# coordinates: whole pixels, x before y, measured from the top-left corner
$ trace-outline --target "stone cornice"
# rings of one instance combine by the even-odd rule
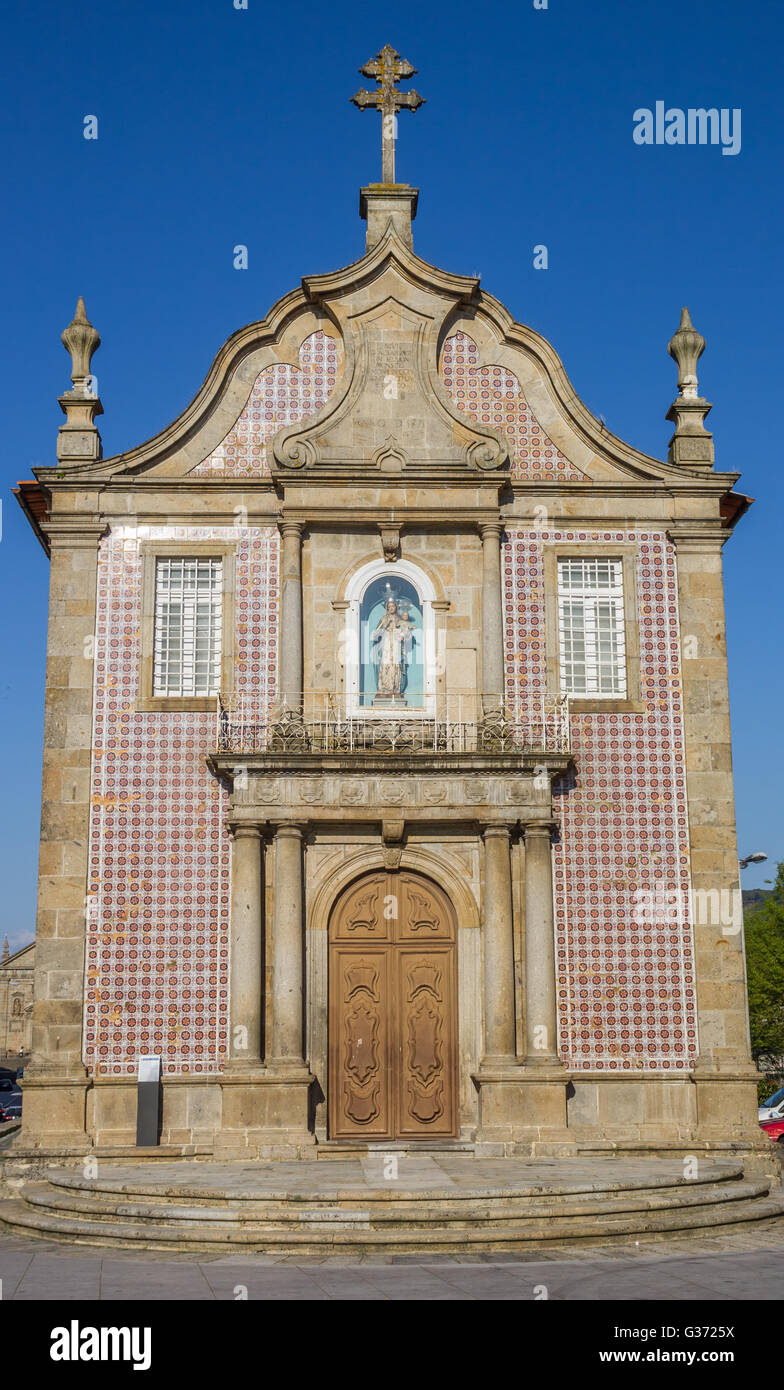
[[[572,754],[547,751],[505,752],[431,752],[424,751],[379,753],[371,751],[317,752],[287,750],[255,753],[222,752],[208,755],[207,764],[220,777],[232,778],[234,768],[242,767],[249,776],[272,777],[280,776],[312,778],[320,775],[361,776],[372,773],[388,777],[412,776],[445,777],[531,776],[545,765],[551,778],[566,771],[572,760]]]
[[[92,521],[78,515],[68,519],[51,518],[40,523],[41,529],[48,538],[50,548],[83,549],[97,549],[99,540],[106,534],[108,527],[105,521]]]
[[[729,529],[713,522],[707,522],[703,524],[688,523],[671,525],[667,529],[668,536],[676,548],[676,553],[700,552],[720,550],[732,533]]]

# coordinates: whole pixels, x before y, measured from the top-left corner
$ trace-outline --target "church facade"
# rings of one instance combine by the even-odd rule
[[[680,372],[668,461],[651,458],[611,435],[579,401],[553,348],[478,284],[419,260],[412,245],[417,192],[393,178],[361,189],[367,251],[342,271],[311,277],[224,345],[190,407],[157,437],[109,460],[102,457],[90,363],[99,340],[81,304],[64,340],[74,363],[54,467],[38,468],[17,494],[52,564],[33,1044],[18,1151],[76,1152],[134,1145],[138,1057],[159,1055],[163,1073],[162,1143],[180,1153],[312,1157],[318,1145],[466,1142],[486,1152],[552,1154],[760,1147],[747,1021],[730,748],[721,551],[749,500],[733,490],[738,475],[717,470],[694,369],[704,344],[685,314],[670,347]]]

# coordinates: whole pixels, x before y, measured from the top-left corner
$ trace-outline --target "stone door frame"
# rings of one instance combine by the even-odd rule
[[[456,1084],[457,1137],[469,1139],[474,1137],[478,1120],[478,1096],[472,1077],[478,1064],[482,1045],[482,985],[480,908],[468,874],[462,873],[456,861],[420,843],[395,851],[367,844],[329,869],[310,885],[307,893],[306,950],[306,1052],[325,1103],[314,1128],[319,1142],[328,1140],[327,1113],[329,1109],[329,1039],[328,1016],[329,980],[329,926],[335,904],[348,885],[366,875],[393,867],[414,872],[432,881],[451,904],[455,924],[454,953],[456,978],[455,1033],[457,1047]],[[477,859],[481,862],[481,836],[475,835]]]

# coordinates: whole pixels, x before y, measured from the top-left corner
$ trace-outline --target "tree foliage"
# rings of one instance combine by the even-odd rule
[[[784,1056],[784,863],[779,863],[773,891],[764,901],[748,912],[745,919],[745,937],[752,1055],[757,1063],[763,1058],[770,1059],[775,1067]]]

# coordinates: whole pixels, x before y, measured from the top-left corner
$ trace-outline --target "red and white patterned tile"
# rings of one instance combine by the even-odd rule
[[[459,330],[446,340],[443,347],[440,368],[445,387],[459,409],[469,417],[502,433],[509,442],[512,477],[556,481],[581,481],[585,475],[570,462],[552,442],[537,421],[524,397],[518,378],[505,367],[496,365],[480,366],[477,344],[466,334]]]
[[[600,542],[612,553],[613,543],[633,541],[637,546],[637,597],[641,660],[642,713],[579,713],[571,716],[571,741],[577,771],[557,786],[556,803],[562,827],[553,853],[560,1047],[567,1066],[581,1069],[682,1071],[693,1066],[697,1052],[693,944],[690,917],[689,853],[676,571],[673,546],[661,532],[512,532],[507,534],[504,551],[507,699],[522,712],[535,712],[546,691],[543,543]],[[660,913],[645,909],[650,900],[667,904]]]
[[[270,475],[267,442],[281,429],[318,412],[333,393],[337,384],[338,348],[334,338],[317,329],[303,341],[299,354],[300,366],[279,362],[266,368],[257,376],[245,407],[223,441],[202,461],[189,471],[191,476],[234,477],[239,476]]]
[[[140,1052],[161,1053],[165,1070],[188,1072],[216,1071],[227,1046],[230,844],[224,825],[228,797],[204,763],[215,744],[215,714],[191,712],[136,712],[141,614],[141,540],[182,540],[184,554],[190,542],[227,539],[235,541],[236,673],[237,686],[263,703],[275,695],[278,621],[278,534],[274,528],[118,528],[100,544],[98,573],[84,1054],[90,1072],[132,1074]]]

